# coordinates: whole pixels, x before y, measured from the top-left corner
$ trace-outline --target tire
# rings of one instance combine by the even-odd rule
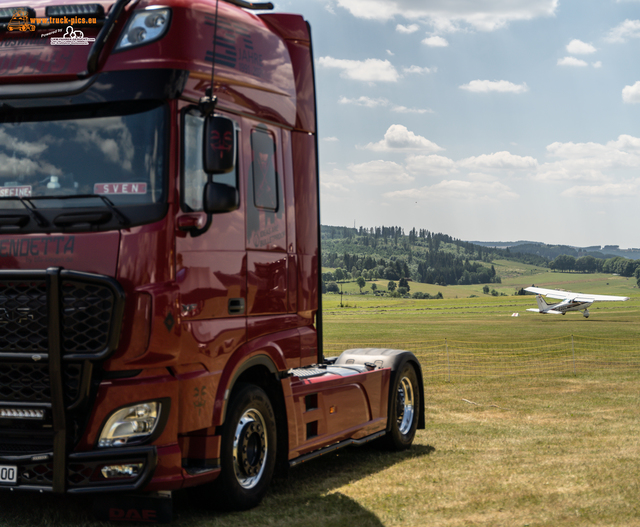
[[[275,468],[277,439],[274,411],[267,395],[260,387],[248,384],[241,384],[233,392],[221,436],[221,472],[218,478],[212,482],[213,494],[210,498],[215,498],[219,509],[232,510],[246,510],[257,506],[265,496]]]
[[[388,411],[389,429],[385,437],[385,444],[389,449],[398,451],[408,449],[414,440],[420,414],[420,389],[415,368],[408,362],[397,373],[392,389]]]

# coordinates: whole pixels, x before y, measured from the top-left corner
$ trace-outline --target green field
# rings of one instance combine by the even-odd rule
[[[499,261],[494,264],[499,275],[503,277],[501,284],[489,284],[490,288],[507,296],[493,296],[482,292],[482,285],[466,286],[442,286],[410,282],[411,292],[420,291],[435,295],[440,291],[444,298],[440,300],[420,300],[374,296],[368,282],[361,295],[355,282],[342,283],[344,295],[334,294],[323,295],[324,337],[326,343],[366,343],[377,344],[440,340],[448,339],[462,341],[508,343],[576,335],[604,338],[634,339],[640,336],[640,296],[635,279],[601,274],[560,273],[512,262]],[[587,293],[629,296],[632,300],[625,302],[596,303],[589,309],[591,316],[586,320],[579,311],[563,315],[542,315],[525,310],[537,307],[534,295],[514,296],[515,291],[533,284],[540,287],[555,288]],[[376,281],[378,288],[386,290],[388,281]]]
[[[393,454],[369,446],[340,450],[291,470],[288,480],[276,480],[261,506],[245,513],[215,513],[203,511],[187,490],[174,495],[174,525],[180,527],[263,527],[500,526],[559,526],[567,527],[640,525],[640,422],[638,418],[640,374],[636,373],[555,378],[551,379],[498,379],[475,383],[427,385],[427,429],[419,432],[411,450]],[[89,499],[13,493],[0,493],[0,524],[4,527],[84,526],[95,527],[109,525],[91,521]]]
[[[425,388],[427,429],[418,432],[414,445],[408,452],[388,453],[371,446],[341,450],[291,469],[289,479],[275,481],[262,505],[249,512],[228,514],[207,512],[185,490],[174,494],[174,526],[223,527],[486,526],[527,526],[640,525],[640,420],[637,413],[640,406],[640,362],[625,362],[622,368],[612,372],[608,359],[588,373],[564,374],[534,371],[535,375],[492,376],[451,383],[442,378],[427,378]],[[481,286],[439,286],[411,283],[411,291],[442,292],[442,300],[418,300],[360,295],[354,282],[343,284],[342,305],[340,295],[324,295],[324,336],[327,348],[334,351],[354,345],[399,346],[404,343],[439,341],[472,343],[500,363],[502,351],[518,345],[574,335],[605,343],[603,352],[614,357],[616,343],[637,341],[640,336],[640,296],[634,280],[616,276],[557,273],[510,262],[495,263],[503,284],[490,285],[507,296],[484,295]],[[91,520],[89,499],[12,493],[0,493],[1,527],[78,526],[96,527],[103,524]],[[594,304],[589,320],[577,312],[561,316],[528,313],[525,308],[536,306],[534,296],[513,296],[514,290],[531,285],[592,293],[631,296],[630,302]],[[378,281],[379,288],[386,288],[386,282]]]

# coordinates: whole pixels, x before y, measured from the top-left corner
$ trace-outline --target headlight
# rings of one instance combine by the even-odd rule
[[[98,447],[113,447],[129,445],[143,440],[152,435],[157,425],[161,410],[162,405],[158,402],[149,402],[127,407],[115,411],[107,421],[101,432],[98,443]]]
[[[150,7],[143,10],[135,12],[128,22],[116,46],[114,51],[118,51],[149,43],[159,39],[167,32],[169,26],[171,15],[171,8]]]

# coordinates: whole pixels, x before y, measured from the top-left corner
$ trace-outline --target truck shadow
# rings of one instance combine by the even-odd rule
[[[290,470],[288,478],[274,480],[267,495],[261,505],[255,509],[240,513],[217,513],[206,510],[191,497],[188,489],[174,493],[172,526],[202,527],[214,525],[218,527],[297,526],[330,527],[362,527],[380,527],[384,525],[376,515],[351,498],[337,490],[346,485],[366,478],[399,463],[406,462],[429,455],[436,450],[432,446],[414,444],[411,449],[401,452],[390,452],[381,450],[374,445],[348,448],[327,454]],[[92,513],[92,498],[88,496],[61,496],[45,494],[0,492],[0,526],[5,527],[73,526],[100,527],[117,524],[94,521]],[[133,523],[119,525],[143,525]]]
[[[266,497],[258,508],[240,513],[217,513],[215,525],[221,527],[252,526],[305,526],[342,526],[346,527],[365,526],[379,527],[384,525],[375,514],[350,497],[343,494],[338,489],[383,471],[399,463],[410,462],[435,452],[435,447],[428,445],[413,445],[409,451],[391,452],[379,449],[375,444],[359,447],[350,447],[316,458],[290,470],[287,479],[274,479]],[[174,524],[186,526],[204,525],[207,517],[211,520],[212,513],[203,511],[190,497],[188,490],[174,496]]]

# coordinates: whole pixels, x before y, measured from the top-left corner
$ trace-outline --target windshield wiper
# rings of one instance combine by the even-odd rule
[[[35,207],[27,205],[27,203],[32,204],[22,197],[16,198],[21,202],[23,206],[27,209],[38,225],[40,227],[48,227],[49,223],[35,208]]]
[[[100,198],[105,204],[110,211],[119,218],[121,223],[126,226],[130,225],[131,222],[129,218],[117,209],[115,205],[106,196],[98,194],[93,194],[93,196]]]

